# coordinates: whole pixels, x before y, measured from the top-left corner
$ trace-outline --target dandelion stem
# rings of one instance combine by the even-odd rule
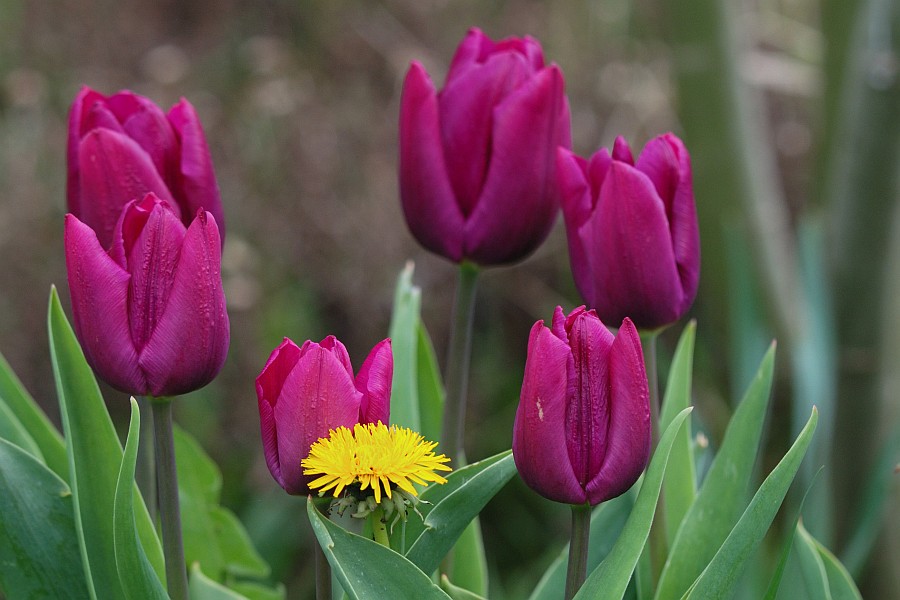
[[[390,542],[385,522],[384,523],[385,516],[384,511],[380,506],[370,513],[370,523],[372,527],[374,540],[384,546],[390,548]]]
[[[582,505],[572,505],[572,523],[565,593],[565,599],[569,600],[573,598],[584,582],[586,577],[588,548],[590,529],[591,506],[586,503]]]

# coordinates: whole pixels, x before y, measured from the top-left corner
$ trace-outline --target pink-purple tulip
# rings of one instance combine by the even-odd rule
[[[610,155],[604,147],[587,160],[561,148],[558,154],[560,185],[572,269],[578,290],[589,306],[595,309],[604,322],[616,323],[629,316],[640,329],[655,329],[675,322],[690,308],[697,291],[700,262],[699,236],[689,154],[681,141],[671,133],[650,140],[635,162],[627,142],[619,136]]]
[[[571,147],[570,120],[562,73],[556,65],[545,66],[541,45],[532,38],[510,38],[494,42],[477,29],[470,30],[454,55],[443,89],[439,93],[420,63],[413,62],[404,80],[400,112],[400,190],[403,209],[411,232],[424,247],[455,262],[466,260],[485,266],[514,262],[527,256],[544,241],[555,221],[559,203],[556,181],[556,147]]]
[[[224,238],[224,222],[219,192],[204,132],[194,107],[183,98],[166,114],[151,100],[128,91],[121,91],[108,97],[84,86],[74,100],[69,113],[67,198],[69,211],[96,231],[102,246],[107,249],[113,240],[113,231],[125,204],[152,192],[171,203],[170,207],[187,227],[201,208],[213,215]]]
[[[303,474],[300,461],[307,457],[313,443],[329,434],[329,430],[342,426],[351,428],[358,423],[388,423],[389,419],[393,361],[390,339],[385,339],[373,348],[355,378],[347,349],[333,335],[317,343],[308,340],[299,347],[287,337],[273,352],[256,381],[262,440],[266,462],[273,477],[290,495],[306,495],[311,493],[308,484],[312,479]]]
[[[229,346],[229,325],[220,271],[221,244],[215,218],[208,212],[200,210],[187,229],[166,202],[152,194],[126,204],[114,229],[111,247],[105,251],[93,229],[70,213],[65,219],[65,252],[75,331],[88,361],[100,377],[119,390],[136,395],[168,396],[186,393],[206,385],[217,375],[223,364]]]
[[[577,308],[566,316],[558,306],[549,329],[539,320],[531,330],[521,396],[515,419],[512,449],[516,465],[524,482],[544,497],[563,503],[595,505],[620,495],[631,487],[646,466],[651,449],[651,430],[648,387],[639,335],[630,320],[625,319],[616,336],[609,332],[593,311]]]

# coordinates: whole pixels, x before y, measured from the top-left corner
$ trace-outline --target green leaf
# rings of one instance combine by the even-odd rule
[[[447,476],[447,483],[441,485],[431,484],[421,495],[421,500],[431,503],[420,502],[418,506],[425,519],[420,519],[414,514],[408,518],[406,530],[406,557],[426,573],[434,571],[470,522],[476,517],[487,503],[517,472],[511,450],[507,450],[492,457],[458,469]]]
[[[66,483],[29,453],[6,440],[0,439],[0,590],[5,590],[10,598],[38,598],[81,599],[89,596],[79,545],[77,540],[71,491]]]
[[[131,398],[131,416],[126,444],[118,477],[114,503],[114,529],[115,561],[120,582],[126,598],[138,600],[168,600],[168,595],[149,562],[139,540],[136,528],[134,508],[134,479],[140,433],[140,412],[136,400]]]
[[[690,421],[688,420],[677,436],[672,449],[664,478],[665,518],[667,540],[671,545],[683,519],[696,498],[696,477]],[[669,374],[660,419],[660,430],[665,430],[672,421],[677,413],[691,405],[692,370],[696,323],[692,320],[684,329],[675,352]]]
[[[745,567],[747,562],[766,534],[798,470],[813,436],[818,418],[818,411],[814,408],[808,422],[786,454],[761,485],[740,519],[685,597],[700,600],[731,597],[732,589]]]
[[[191,600],[247,600],[246,597],[207,577],[201,570],[199,564],[195,563],[191,566],[189,592]]]
[[[465,588],[452,584],[446,575],[441,575],[440,580],[440,587],[445,592],[454,600],[486,600],[486,598]]]
[[[0,438],[5,439],[18,446],[36,458],[41,464],[47,464],[40,449],[30,434],[20,422],[3,400],[0,397]]]
[[[835,556],[807,531],[800,521],[796,528],[795,548],[798,555],[809,595],[814,598],[826,598],[830,600],[861,600],[861,595],[848,571]]]
[[[286,591],[283,585],[279,584],[275,589],[258,583],[241,581],[242,582],[229,582],[228,588],[244,596],[249,600],[285,600]]]
[[[680,412],[673,420],[662,436],[645,474],[633,509],[619,537],[610,553],[588,577],[576,595],[574,600],[592,600],[598,598],[621,599],[624,595],[650,531],[670,451],[680,429],[692,409],[688,408]]]
[[[414,267],[413,262],[408,262],[398,278],[395,294],[390,330],[393,359],[393,372],[391,398],[391,423],[419,432],[421,427],[419,408],[417,372],[417,329],[420,317],[421,289],[411,284]]]
[[[466,527],[453,547],[450,574],[457,586],[477,595],[486,595],[488,591],[488,569],[479,517],[476,516]]]
[[[271,569],[253,545],[248,533],[238,518],[227,508],[219,506],[210,508],[210,514],[216,533],[216,537],[223,553],[226,572],[239,577],[264,578],[269,576]]]
[[[440,439],[445,391],[432,342],[423,323],[419,320],[417,328],[417,387],[419,402],[421,433],[426,440],[436,441]]]
[[[69,469],[69,480],[74,500],[78,537],[92,584],[91,597],[114,597],[122,595],[115,560],[113,521],[115,491],[122,457],[122,449],[95,379],[60,304],[56,289],[52,287],[48,313],[48,325],[51,356],[65,435]],[[164,579],[164,562],[159,540],[140,493],[134,495],[137,529],[147,557],[160,579]]]
[[[617,540],[632,509],[636,494],[634,485],[629,492],[595,507],[592,513],[590,527],[587,572],[592,572],[609,553]],[[558,556],[545,573],[528,600],[563,600],[569,548],[567,543]]]
[[[10,411],[29,434],[39,448],[47,466],[65,481],[69,481],[68,461],[66,457],[66,447],[62,437],[43,411],[25,389],[1,353],[0,355],[0,401],[6,404]]]
[[[775,347],[774,342],[764,358],[757,374],[729,423],[723,442],[695,499],[684,518],[672,544],[657,587],[656,598],[662,600],[680,598],[709,562],[738,520],[746,505],[747,491],[752,475],[769,398],[774,365]]]
[[[314,502],[307,502],[307,513],[319,543],[332,569],[348,596],[354,600],[367,600],[378,598],[429,600],[434,599],[446,600],[449,596],[444,592],[422,571],[402,555],[373,541],[346,531],[322,516],[314,506]]]

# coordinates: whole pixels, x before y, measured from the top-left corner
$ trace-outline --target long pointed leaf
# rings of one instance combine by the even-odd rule
[[[6,403],[0,397],[0,437],[9,441],[18,446],[37,459],[40,463],[47,464],[39,447],[31,435],[12,412]]]
[[[633,509],[613,549],[600,566],[591,573],[575,596],[575,600],[593,600],[598,598],[619,599],[623,597],[648,536],[653,519],[669,455],[679,430],[693,409],[687,408],[680,412],[673,420],[662,436],[646,472]]]
[[[120,582],[126,598],[136,600],[168,600],[168,596],[147,558],[137,534],[134,507],[134,478],[140,432],[140,413],[136,400],[131,398],[131,416],[127,438],[117,482],[114,506],[114,535],[115,561]]]
[[[804,577],[807,584],[807,592],[814,598],[829,598],[833,600],[861,600],[861,595],[848,571],[835,556],[806,530],[801,521],[796,528],[796,540],[795,547],[799,556]],[[825,590],[828,595],[822,595],[820,590]]]
[[[394,362],[391,399],[391,423],[417,431],[421,428],[418,393],[417,374],[417,354],[418,336],[417,327],[419,320],[421,297],[421,289],[412,284],[413,263],[409,262],[399,276],[396,288],[390,328],[390,335]]]

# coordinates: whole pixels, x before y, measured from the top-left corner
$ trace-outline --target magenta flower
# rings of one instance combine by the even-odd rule
[[[566,316],[557,306],[550,329],[539,320],[531,330],[522,389],[514,426],[512,450],[519,473],[527,485],[545,497],[558,502],[595,505],[620,495],[630,488],[648,463],[651,445],[651,430],[648,387],[639,335],[630,320],[625,319],[616,337],[609,332],[593,311],[579,307]]]
[[[290,495],[306,495],[312,493],[307,484],[315,477],[304,476],[300,461],[307,457],[313,443],[329,434],[329,430],[342,426],[352,429],[356,423],[388,423],[389,417],[393,362],[390,339],[385,339],[372,349],[355,379],[347,349],[333,336],[328,336],[319,343],[307,340],[300,348],[287,337],[272,353],[256,381],[262,440],[267,464],[273,477]]]
[[[94,230],[71,214],[66,215],[65,229],[66,260],[75,331],[88,361],[100,377],[119,390],[136,395],[168,396],[186,393],[204,386],[216,376],[224,363],[229,343],[229,326],[220,272],[220,240],[215,218],[209,212],[199,211],[187,229],[165,203],[152,194],[126,205],[115,228],[111,248],[105,251]]]
[[[83,87],[72,104],[69,116],[67,196],[69,211],[96,231],[102,246],[108,248],[113,238],[113,231],[125,204],[153,192],[159,197],[171,201],[170,207],[187,227],[200,209],[212,213],[224,238],[224,220],[219,192],[202,126],[192,105],[184,98],[166,114],[150,100],[126,90],[107,97],[87,87]]]
[[[508,263],[523,259],[544,241],[555,221],[558,209],[555,157],[557,146],[571,147],[569,109],[564,93],[564,79],[557,65],[545,66],[540,43],[529,37],[494,42],[477,29],[471,29],[456,51],[443,89],[438,93],[421,64],[413,62],[404,81],[400,113],[400,189],[403,208],[410,231],[425,248],[456,262],[468,260],[484,266]]]
[[[697,291],[700,262],[699,234],[692,185],[690,158],[682,142],[671,133],[652,139],[635,162],[626,140],[617,137],[611,157],[604,147],[588,161],[564,149],[559,149],[558,158],[562,202],[572,269],[578,290],[589,306],[596,310],[604,322],[616,323],[629,316],[640,329],[655,329],[676,321],[690,308]]]

